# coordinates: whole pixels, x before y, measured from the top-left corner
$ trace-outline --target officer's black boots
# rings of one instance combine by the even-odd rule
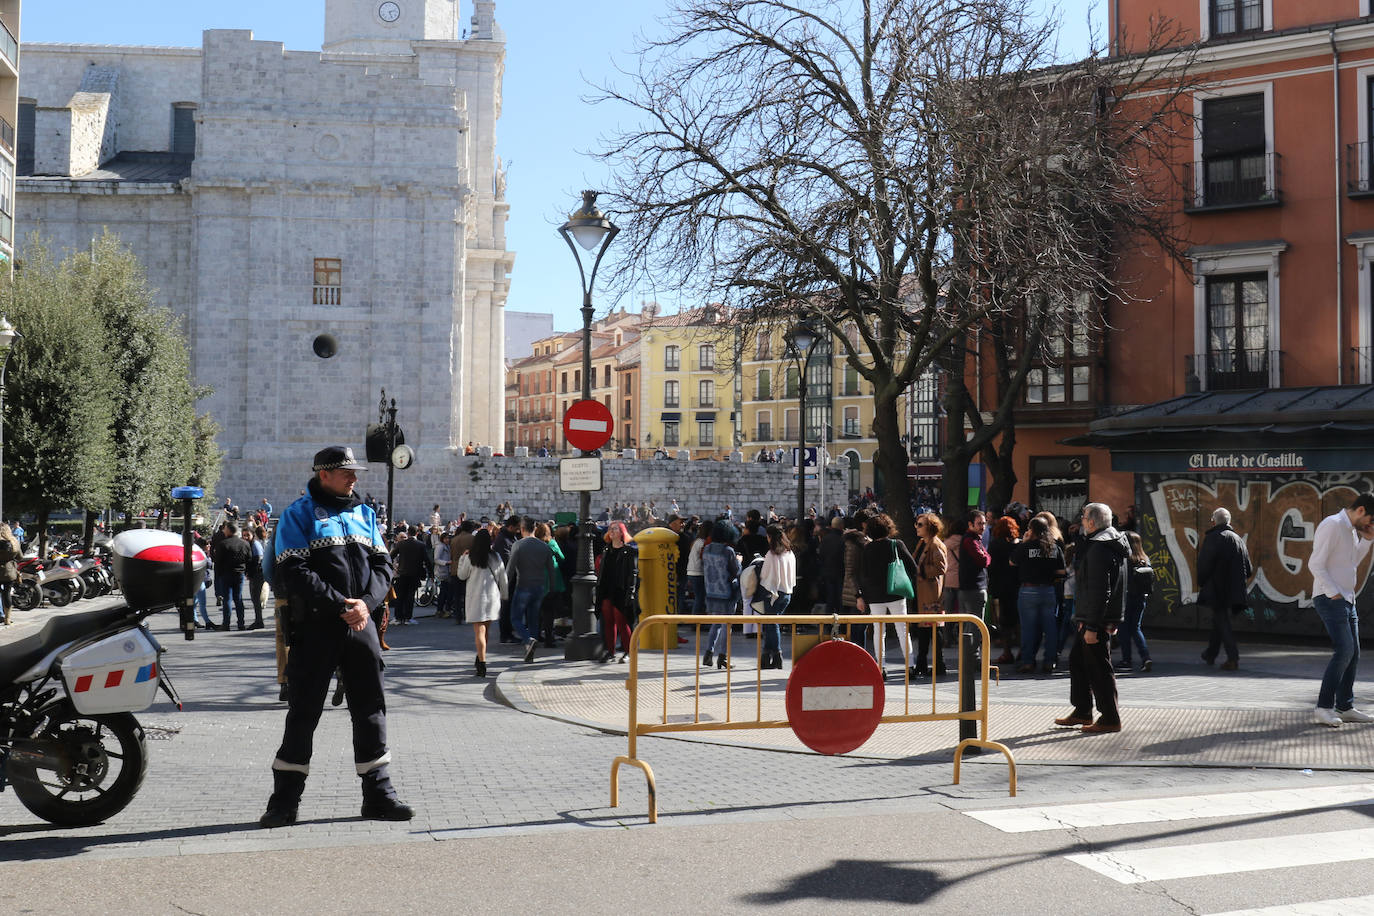
[[[270,829],[294,824],[297,820],[299,803],[305,785],[306,775],[300,772],[273,769],[274,790],[269,800],[266,811],[259,820],[260,827]]]
[[[415,813],[411,807],[399,801],[384,766],[362,775],[363,799],[361,810],[361,818],[373,820],[404,821],[412,820]]]

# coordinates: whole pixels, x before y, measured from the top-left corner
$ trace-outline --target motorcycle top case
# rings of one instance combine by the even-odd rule
[[[65,653],[57,661],[65,686],[75,708],[82,714],[96,714],[116,712],[136,712],[147,708],[155,698],[158,680],[158,649],[141,627],[122,631]]]
[[[146,608],[161,605],[172,605],[192,596],[203,581],[207,562],[205,554],[199,546],[192,546],[192,589],[187,591],[184,573],[184,549],[181,535],[168,531],[142,529],[123,532],[115,536],[111,545],[114,574],[129,605],[135,608]]]

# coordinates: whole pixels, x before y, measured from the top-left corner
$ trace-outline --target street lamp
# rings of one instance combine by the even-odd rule
[[[593,313],[592,292],[598,268],[607,249],[619,230],[596,206],[597,191],[584,190],[582,206],[558,230],[572,252],[578,267],[583,296],[581,311],[583,320],[582,337],[582,400],[591,400],[591,338]],[[597,579],[594,569],[590,491],[584,490],[579,493],[579,543],[577,553],[577,570],[570,585],[574,630],[565,644],[565,660],[586,660],[595,658],[599,641],[594,626],[595,611],[594,598]],[[585,268],[583,251],[588,258],[594,252],[590,273]]]
[[[791,327],[784,336],[788,347],[793,354],[798,370],[799,422],[797,464],[797,508],[796,521],[799,525],[805,517],[806,397],[806,374],[813,345],[817,339],[816,333],[805,322],[799,322]],[[821,464],[818,456],[818,471]]]
[[[6,318],[0,316],[0,350],[3,350],[3,357],[0,357],[0,522],[4,521],[3,506],[3,402],[5,387],[5,374],[12,351],[12,346],[16,339],[23,338],[17,330]]]

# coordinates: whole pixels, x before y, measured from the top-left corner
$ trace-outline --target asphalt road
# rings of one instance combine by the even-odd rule
[[[0,798],[0,913],[290,913],[691,912],[868,912],[917,905],[932,913],[1044,910],[1056,913],[1224,913],[1307,903],[1343,899],[1329,913],[1374,912],[1373,775],[1358,771],[1170,766],[1032,766],[1021,769],[1019,797],[1008,799],[1003,767],[968,766],[961,786],[952,786],[948,761],[835,758],[684,741],[646,739],[643,751],[659,772],[661,822],[645,824],[643,782],[627,773],[620,809],[606,807],[610,760],[624,751],[624,737],[515,710],[499,702],[491,680],[472,677],[470,629],[431,619],[387,634],[395,649],[386,655],[394,778],[419,815],[408,825],[360,821],[357,782],[351,772],[346,711],[329,707],[321,723],[300,825],[274,832],[257,829],[284,712],[273,679],[271,631],[202,634],[189,644],[173,633],[175,618],[162,614],[151,622],[169,651],[163,661],[187,703],[180,713],[163,700],[139,717],[149,731],[150,768],[143,790],[128,809],[103,826],[55,831],[33,817],[7,791]],[[991,811],[1031,813],[1046,828],[1012,833]],[[499,647],[492,674],[521,666],[510,647]],[[1257,676],[1225,688],[1251,695],[1264,687]],[[1221,686],[1198,703],[1225,701]],[[1323,740],[1316,730],[1297,740]]]

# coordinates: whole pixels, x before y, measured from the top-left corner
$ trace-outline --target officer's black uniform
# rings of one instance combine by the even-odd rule
[[[325,490],[317,477],[310,480],[307,493],[282,512],[275,535],[272,576],[275,592],[288,598],[291,648],[286,668],[289,706],[282,743],[273,762],[274,790],[260,824],[267,828],[294,823],[309,767],[314,734],[335,669],[341,670],[352,722],[355,764],[363,783],[363,817],[404,820],[413,816],[413,810],[397,801],[389,779],[381,653],[376,629],[370,618],[362,631],[351,631],[343,619],[346,598],[362,598],[370,611],[380,605],[392,584],[392,567],[375,513],[355,496],[338,497]],[[360,469],[348,448],[330,447],[316,454],[315,470]]]

